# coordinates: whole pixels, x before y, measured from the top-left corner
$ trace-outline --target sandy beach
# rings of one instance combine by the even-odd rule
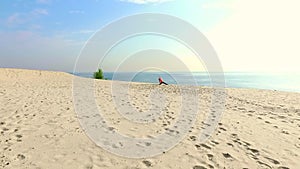
[[[255,168],[296,169],[300,167],[300,93],[284,92],[267,90],[245,89],[226,89],[226,97],[225,109],[215,131],[208,140],[202,143],[198,142],[196,138],[205,126],[203,122],[208,115],[210,102],[211,88],[203,87],[194,87],[199,93],[199,106],[198,113],[195,123],[187,135],[180,143],[170,150],[154,157],[137,159],[122,157],[109,152],[98,146],[86,135],[79,122],[74,106],[72,82],[74,76],[68,73],[44,71],[15,69],[5,69],[1,68],[0,74],[0,168],[41,169],[93,169],[97,168],[144,169],[151,168],[158,169],[179,168],[184,169]],[[95,93],[96,103],[103,111],[103,116],[117,132],[134,137],[154,137],[171,127],[175,122],[181,106],[180,93],[177,86],[173,85],[163,86],[164,85],[135,83],[130,84],[129,98],[120,99],[121,104],[132,104],[139,113],[151,109],[149,96],[154,88],[162,91],[168,104],[162,109],[164,114],[151,123],[139,124],[131,122],[120,115],[111,95],[111,80],[95,80]],[[128,82],[116,82],[125,85]]]

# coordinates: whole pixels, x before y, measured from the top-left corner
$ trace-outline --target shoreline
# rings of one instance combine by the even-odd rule
[[[241,74],[240,72],[224,72],[225,88],[240,89],[250,89],[267,90],[274,91],[291,92],[300,93],[300,89],[290,87],[286,87],[282,86],[282,84],[278,86],[268,86],[268,83],[264,82],[255,81],[247,87],[242,81],[238,82],[234,82],[235,80],[230,76],[235,76]],[[192,78],[196,78],[194,82],[199,84],[197,85],[190,84],[193,82],[187,82],[184,84],[177,84],[173,83],[171,79],[166,80],[171,84],[175,85],[194,86],[207,87],[211,87],[211,85],[209,84],[204,84],[200,81],[196,81],[202,78],[203,79],[210,81],[210,80],[207,76],[206,72],[199,72],[202,73],[204,77],[199,77],[195,76]],[[156,72],[146,72],[144,75],[144,79],[147,75],[152,78],[154,80],[137,79],[136,78],[135,82],[140,83],[144,83],[157,84],[156,79],[155,81],[156,77],[153,78],[154,75],[159,76],[165,76]],[[74,73],[66,72],[72,75],[82,77],[89,78],[93,79],[92,74],[93,73],[88,73],[86,72],[82,73],[78,73],[72,74]],[[268,77],[270,73],[266,74],[262,73],[258,74],[254,72],[252,73],[246,72],[249,74],[254,76],[258,76],[257,78],[261,78],[260,76],[266,76],[266,79],[270,78],[274,78],[274,76],[278,73],[273,73],[272,76]],[[104,72],[104,76],[110,80],[111,80],[113,73],[114,72]],[[120,75],[126,76],[129,75],[137,73],[135,72],[120,72]],[[182,72],[178,73],[179,72],[171,72],[171,74],[176,76],[181,74],[183,75],[186,73]],[[117,81],[132,82],[127,80],[126,80],[116,79],[113,81]],[[250,80],[249,78],[253,78],[254,77],[250,77],[245,79],[249,84]],[[277,80],[281,78],[286,73],[283,73]],[[234,77],[237,78],[244,78],[242,77]],[[198,72],[191,72],[194,73],[200,73]],[[176,77],[180,79],[180,76]],[[168,80],[171,80],[171,82],[169,81]],[[272,82],[275,84],[277,83]]]
[[[281,92],[296,93],[300,94],[300,89],[299,92],[296,88],[296,90],[282,89],[283,90],[277,89],[260,88],[248,87],[229,87],[225,85],[224,89],[242,89],[251,90],[264,90],[268,91]],[[14,70],[27,71],[31,71],[48,72],[65,73],[73,76],[85,78],[90,79],[95,79],[92,77],[87,77],[74,74],[71,72],[58,71],[48,70],[29,69],[17,68],[1,68],[0,66],[0,70],[3,69]],[[212,88],[211,86],[203,85],[197,85],[197,86],[186,84],[168,84],[171,85],[178,85],[196,87]],[[135,81],[137,82],[132,81],[129,83],[133,83],[150,84],[156,84],[158,83],[146,82],[141,82]],[[114,80],[113,81],[122,82],[128,82],[130,81],[118,80]],[[236,74],[243,73],[243,72],[223,72],[226,73],[238,73]],[[133,72],[124,72],[125,74],[128,73],[135,73]],[[84,72],[82,73],[87,73],[92,74],[91,72]],[[110,81],[112,81],[112,80],[108,79],[105,80]],[[244,72],[246,73],[252,73],[250,72]],[[278,72],[274,72],[275,75]],[[226,82],[226,76],[225,78],[225,84]],[[185,73],[183,72],[178,72],[181,73]],[[111,73],[113,72],[108,72]],[[100,79],[103,80],[105,79]],[[202,71],[201,73],[203,73]],[[256,73],[255,71],[254,73]],[[289,73],[288,71],[287,73]]]

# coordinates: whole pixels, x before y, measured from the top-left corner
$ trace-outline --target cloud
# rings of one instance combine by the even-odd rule
[[[30,30],[38,30],[42,28],[42,26],[38,24],[34,24],[30,25],[29,29],[30,27]]]
[[[16,24],[21,24],[25,22],[24,18],[23,20],[21,14],[19,13],[15,13],[13,14],[7,18],[7,22],[9,25]]]
[[[96,32],[98,30],[78,30],[80,31],[72,32],[74,34],[92,34]]]
[[[169,1],[174,1],[172,0],[120,0],[122,1],[132,3],[139,4],[143,4],[158,3],[163,3]]]
[[[31,10],[31,14],[36,16],[41,15],[48,15],[48,11],[45,9],[36,9],[32,11]]]
[[[35,1],[39,4],[50,4],[51,2],[51,0],[37,0]]]
[[[86,12],[82,10],[70,10],[69,13],[72,14],[84,14]]]
[[[35,9],[27,13],[15,13],[11,15],[8,17],[6,22],[8,26],[14,26],[27,23],[40,17],[40,16],[47,15],[48,15],[48,11],[45,9],[41,9],[37,8],[39,9]]]

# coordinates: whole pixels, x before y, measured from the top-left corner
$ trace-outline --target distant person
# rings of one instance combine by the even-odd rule
[[[158,78],[159,82],[159,85],[163,84],[168,85],[168,84],[163,81],[161,77]]]

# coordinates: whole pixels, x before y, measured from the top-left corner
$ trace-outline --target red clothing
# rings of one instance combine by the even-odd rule
[[[158,81],[159,79],[159,83],[162,83],[163,82],[162,78],[159,77]]]

